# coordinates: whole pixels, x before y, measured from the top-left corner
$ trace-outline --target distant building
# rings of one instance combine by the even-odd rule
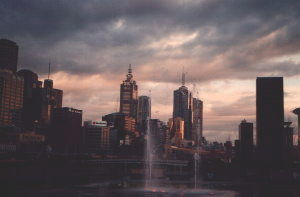
[[[161,121],[158,119],[150,119],[150,131],[152,139],[152,141],[154,145],[154,149],[156,149],[152,151],[156,151],[158,153],[162,153],[164,150],[164,146],[166,143],[167,128],[165,124]]]
[[[23,105],[23,87],[24,81],[22,77],[18,75],[9,70],[1,69],[0,70],[0,125],[6,125],[6,126],[10,125],[21,126],[22,124],[21,117]]]
[[[257,147],[261,157],[261,166],[273,169],[282,168],[286,162],[284,149],[285,145],[283,125],[284,123],[284,100],[283,81],[283,77],[258,77],[256,81],[256,106],[257,140]]]
[[[245,120],[243,120],[239,125],[239,148],[240,158],[243,163],[248,163],[252,160],[251,159],[253,152],[254,145],[253,142],[253,123],[248,122]]]
[[[120,112],[125,114],[126,115],[135,119],[137,119],[137,115],[138,97],[138,85],[137,87],[136,81],[133,80],[131,65],[129,65],[128,73],[125,80],[123,82],[120,86]]]
[[[14,74],[17,70],[18,54],[18,46],[15,42],[5,39],[0,39],[0,69],[12,71]]]
[[[150,120],[151,116],[151,104],[150,97],[146,96],[139,96],[138,101],[138,105],[137,122],[137,126],[139,131],[144,134],[146,133],[147,124],[147,120],[148,116]]]
[[[179,146],[177,147],[181,146],[184,138],[184,120],[182,118],[178,117],[176,118],[170,118],[168,122],[169,132],[168,137],[170,140],[170,144],[172,145]]]
[[[298,145],[300,148],[300,108],[297,108],[293,110],[293,113],[297,115],[297,120],[298,118],[297,124],[298,122],[298,128],[297,132],[298,136]]]
[[[77,153],[82,151],[82,143],[83,138],[82,133],[82,110],[65,107],[61,108],[54,108],[51,117],[51,128],[49,132],[50,138],[50,145],[52,145],[54,152],[67,153]]]
[[[107,154],[112,152],[110,143],[111,139],[110,135],[112,128],[107,126],[107,122],[105,121],[85,121],[84,124],[84,138],[85,144],[84,142],[85,147],[85,151],[88,153],[102,153]]]
[[[184,121],[184,139],[189,140],[193,139],[192,138],[192,128],[193,118],[192,111],[193,99],[192,94],[185,85],[185,75],[183,74],[182,86],[178,89],[174,91],[173,104],[173,118],[181,117]]]
[[[291,152],[293,148],[293,139],[294,129],[295,128],[291,127],[292,122],[284,122],[284,132],[285,138],[286,150],[287,152]]]
[[[192,133],[192,140],[197,144],[201,143],[201,141],[203,134],[203,102],[200,100],[196,98],[193,98],[193,116]]]
[[[127,114],[116,112],[118,113],[114,113],[108,114],[102,117],[102,120],[107,122],[108,126],[112,127],[117,130],[117,137],[119,141],[120,144],[124,144],[127,136],[128,140],[127,140],[129,143],[129,136],[138,135],[137,131],[136,130],[136,124],[135,119],[126,115]]]

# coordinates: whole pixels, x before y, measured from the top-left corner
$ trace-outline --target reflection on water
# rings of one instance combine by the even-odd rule
[[[15,190],[8,196],[27,197],[209,197],[213,196],[218,197],[272,197],[276,196],[291,197],[296,197],[300,196],[299,190],[288,188],[274,187],[266,188],[262,187],[254,189],[252,186],[246,189],[217,189],[219,188],[211,189],[194,189],[188,185],[183,184],[179,184],[172,186],[167,187],[143,188],[135,186],[136,187],[131,186],[126,188],[120,188],[120,185],[102,184],[95,183],[97,184],[82,185],[78,186],[58,187],[53,188],[45,187],[39,189],[35,188],[19,190]]]

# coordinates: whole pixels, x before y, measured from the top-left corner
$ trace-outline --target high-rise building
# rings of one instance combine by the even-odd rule
[[[181,117],[184,121],[184,139],[191,140],[192,138],[192,130],[193,118],[192,111],[193,99],[192,94],[185,85],[185,75],[183,72],[182,81],[182,86],[178,89],[174,91],[173,104],[173,118]]]
[[[137,121],[137,125],[139,132],[143,133],[144,135],[146,132],[147,124],[147,120],[148,116],[150,120],[151,116],[151,104],[150,97],[146,96],[139,96],[138,101],[138,106]]]
[[[126,78],[120,86],[120,112],[126,114],[126,115],[135,119],[137,118],[137,114],[138,96],[138,87],[136,83],[137,82],[133,80],[131,65],[129,65],[128,73],[126,77]]]
[[[34,99],[35,91],[36,88],[41,88],[41,83],[38,79],[38,75],[30,70],[23,69],[19,71],[18,70],[18,75],[23,77],[24,79],[24,90],[22,117],[23,125],[25,129],[29,130],[33,130],[35,120],[38,120],[36,112],[37,111],[36,107],[37,108],[36,104],[37,104]]]
[[[256,81],[256,106],[257,140],[257,147],[261,157],[261,161],[263,166],[270,168],[282,168],[285,161],[285,157],[284,148],[285,147],[283,126],[284,124],[284,100],[283,81],[283,77],[258,77]]]
[[[194,141],[196,145],[201,143],[201,141],[203,134],[203,103],[200,99],[194,98],[193,99],[193,117],[192,134],[192,140]]]
[[[253,152],[253,123],[247,122],[246,120],[242,120],[240,124],[239,125],[239,146],[240,156],[243,163],[249,163],[250,160]]]
[[[51,115],[51,125],[49,135],[50,144],[53,148],[54,152],[67,153],[77,153],[82,151],[83,138],[82,129],[82,110],[65,107],[61,108],[54,108]]]
[[[11,70],[9,71],[15,72],[17,71],[18,53],[18,46],[15,42],[5,39],[0,39],[0,69],[7,70]]]
[[[23,86],[24,82],[23,77],[20,76],[16,74],[9,70],[4,69],[0,69],[0,125],[8,126],[9,125],[21,126],[22,125],[21,116],[23,104]]]

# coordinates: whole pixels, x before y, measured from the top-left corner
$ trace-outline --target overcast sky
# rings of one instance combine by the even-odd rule
[[[180,86],[180,77],[183,66],[187,74],[187,87],[204,102],[204,135],[210,140],[227,140],[230,135],[231,141],[237,137],[237,128],[240,121],[245,118],[250,121],[255,121],[255,77],[260,76],[285,76],[285,119],[295,120],[295,116],[290,111],[300,105],[300,0],[153,0],[15,0],[0,0],[0,38],[13,39],[19,46],[19,68],[27,68],[38,73],[41,79],[46,76],[49,59],[53,68],[51,76],[55,87],[64,90],[63,105],[84,110],[84,119],[101,119],[102,115],[116,111],[118,107],[119,87],[127,72],[128,64],[132,64],[134,77],[138,84],[140,95],[148,95],[151,89],[153,117],[166,121],[172,114],[173,91]]]

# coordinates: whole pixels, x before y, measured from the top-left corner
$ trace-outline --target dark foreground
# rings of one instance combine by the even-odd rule
[[[289,197],[296,197],[300,196],[300,187],[291,185],[287,186],[279,184],[277,185],[271,185],[265,184],[261,185],[255,184],[225,183],[201,182],[195,190],[193,183],[181,182],[155,183],[156,186],[144,187],[142,181],[111,181],[107,182],[102,182],[89,184],[51,185],[37,185],[12,187],[12,186],[1,189],[0,196],[32,197],[197,197],[215,196],[218,197],[270,197],[278,196]]]

